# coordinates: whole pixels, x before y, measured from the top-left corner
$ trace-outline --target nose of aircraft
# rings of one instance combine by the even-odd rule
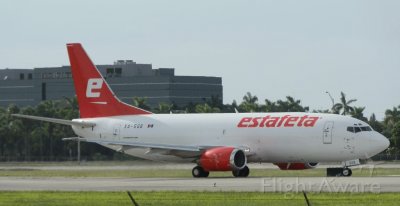
[[[390,144],[389,140],[384,136],[381,134],[377,132],[375,132],[375,134],[370,136],[369,140],[370,148],[370,154],[373,155],[377,154],[388,148]]]

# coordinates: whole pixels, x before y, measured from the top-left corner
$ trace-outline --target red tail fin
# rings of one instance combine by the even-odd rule
[[[131,106],[120,101],[114,94],[102,76],[79,43],[67,44],[68,54],[69,56],[74,84],[78,100],[81,118],[102,117],[111,116],[128,115],[151,114],[150,112]]]

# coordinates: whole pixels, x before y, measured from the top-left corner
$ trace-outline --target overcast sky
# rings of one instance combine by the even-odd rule
[[[222,76],[224,89],[224,103],[230,103],[235,99],[240,102],[244,94],[249,91],[258,96],[262,104],[265,98],[275,101],[289,95],[302,100],[303,105],[307,105],[314,109],[327,109],[331,107],[331,102],[325,91],[329,91],[337,102],[342,90],[350,98],[358,99],[354,106],[366,106],[366,116],[374,112],[381,119],[385,110],[400,104],[400,86],[399,82],[400,66],[400,1],[337,0],[331,1],[287,1],[211,0],[193,1],[181,0],[139,1],[127,0],[123,1],[41,0],[32,1],[12,0],[1,0],[0,5],[0,68],[26,68],[69,65],[65,44],[69,42],[82,42],[95,64],[109,64],[118,59],[132,59],[139,63],[151,63],[155,67],[174,67],[176,75]]]

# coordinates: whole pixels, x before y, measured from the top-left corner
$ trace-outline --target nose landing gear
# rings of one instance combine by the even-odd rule
[[[343,176],[348,177],[352,175],[352,170],[350,168],[346,167],[342,167],[340,168],[327,168],[327,175],[328,177],[332,177],[335,176],[333,177]]]
[[[352,170],[349,168],[343,168],[342,171],[342,176],[351,176],[352,174]]]

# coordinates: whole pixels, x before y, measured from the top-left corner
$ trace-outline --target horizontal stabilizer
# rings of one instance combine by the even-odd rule
[[[60,124],[73,126],[86,127],[92,127],[96,125],[96,124],[92,122],[82,121],[75,121],[60,119],[51,118],[35,116],[18,114],[12,114],[12,116],[17,117],[29,119],[43,121]]]
[[[82,140],[82,138],[78,137],[68,137],[66,138],[62,138],[63,141],[75,141]]]

